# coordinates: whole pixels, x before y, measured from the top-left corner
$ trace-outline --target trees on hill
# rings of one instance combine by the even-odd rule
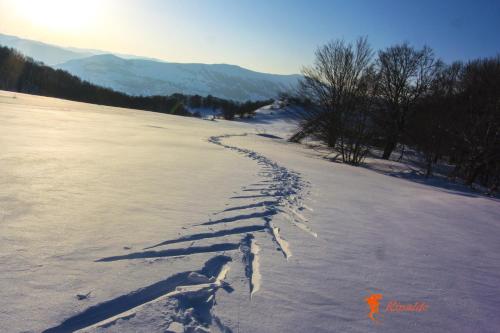
[[[384,105],[377,110],[379,110],[377,119],[385,129],[382,133],[384,144],[384,150],[382,158],[388,159],[398,143],[405,130],[410,113],[414,111],[416,103],[418,103],[419,98],[427,92],[434,78],[437,67],[437,62],[431,49],[427,47],[417,50],[405,43],[406,44],[396,45],[379,52],[377,63],[378,70],[379,100]]]
[[[233,119],[235,115],[246,116],[262,105],[269,104],[273,101],[248,102],[242,103],[222,99],[211,96],[204,97],[200,96],[188,96],[181,94],[175,94],[168,96],[132,96],[86,82],[62,70],[56,70],[26,57],[12,49],[0,46],[0,90],[5,90],[67,99],[76,101],[113,106],[138,109],[185,116],[191,115],[186,106],[194,108],[212,108],[221,110],[226,119]]]
[[[455,96],[456,100],[455,107],[456,113],[453,117],[453,121],[449,125],[452,137],[453,149],[451,153],[455,166],[454,175],[463,176],[468,184],[472,184],[478,177],[482,183],[486,184],[490,183],[494,186],[498,186],[500,173],[500,55],[495,58],[475,60],[465,65],[462,70],[458,90]]]
[[[341,40],[334,41],[319,48],[316,52],[316,60],[313,66],[304,68],[303,72],[304,76],[300,87],[302,96],[312,102],[316,107],[306,108],[305,119],[301,132],[295,136],[293,140],[298,140],[306,135],[314,135],[331,147],[338,147],[344,162],[359,164],[367,152],[365,142],[369,136],[367,111],[371,108],[371,98],[375,90],[372,57],[372,52],[366,38],[360,38],[353,44],[348,44]]]
[[[97,86],[71,75],[64,71],[51,68],[24,56],[14,50],[0,46],[0,89],[19,92],[67,99],[77,101],[120,107],[133,108],[165,113],[170,113],[179,102],[179,96],[164,96],[136,97],[117,92],[111,89]],[[189,113],[185,110],[177,110],[179,115],[189,115]]]
[[[477,182],[496,190],[500,181],[500,56],[463,63],[458,62],[448,65],[435,58],[432,50],[428,47],[416,49],[405,43],[387,48],[379,53],[373,62],[367,40],[362,38],[352,45],[340,40],[329,43],[317,49],[315,64],[302,70],[304,75],[298,95],[291,99],[306,105],[302,124],[290,140],[299,141],[307,136],[311,136],[336,149],[344,162],[358,165],[370,147],[382,149],[382,158],[388,159],[398,144],[410,145],[424,155],[427,176],[432,174],[434,164],[441,160],[453,165],[454,169],[450,177],[462,177],[468,185]]]

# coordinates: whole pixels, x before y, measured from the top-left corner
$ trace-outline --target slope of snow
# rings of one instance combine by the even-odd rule
[[[212,120],[212,119],[221,117],[221,111],[220,109],[210,108],[202,108],[204,107],[197,108],[193,108],[189,107],[187,108],[190,113],[194,115],[199,115],[199,118]]]
[[[277,138],[284,130],[275,122],[241,122],[209,121],[0,92],[0,326],[0,332],[301,332],[495,332],[500,325],[498,310],[500,274],[499,201],[471,194],[458,193],[324,160],[315,152]],[[385,306],[390,299],[403,303],[426,302],[429,310],[421,313],[386,313]],[[378,325],[368,318],[369,309],[364,299],[372,293],[383,294]],[[277,116],[275,112],[260,110],[262,118]]]
[[[253,117],[245,119],[239,119],[239,121],[250,125],[258,133],[262,135],[276,136],[286,139],[290,137],[297,129],[302,118],[301,115],[303,111],[300,107],[292,106],[278,107],[280,106],[274,105],[265,106],[255,111],[255,115]]]

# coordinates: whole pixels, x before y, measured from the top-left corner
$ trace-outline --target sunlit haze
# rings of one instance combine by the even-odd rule
[[[118,53],[132,54],[176,62],[231,63],[256,70],[274,73],[298,73],[303,65],[312,62],[314,49],[329,40],[337,38],[353,39],[361,35],[367,35],[374,48],[381,48],[402,41],[410,41],[416,46],[428,44],[435,49],[437,55],[447,61],[493,55],[497,52],[500,42],[498,17],[500,13],[500,1],[475,1],[473,7],[469,1],[424,1],[414,2],[358,1],[291,1],[279,0],[273,1],[249,0],[235,1],[223,0],[205,1],[187,0],[181,1],[159,0],[77,0],[73,1],[53,0],[40,1],[32,0],[0,0],[0,33],[9,34],[59,45],[102,50]]]
[[[34,0],[17,0],[11,3],[16,15],[25,23],[30,23],[34,28],[56,34],[61,30],[66,30],[66,33],[78,33],[83,32],[91,26],[95,20],[99,8],[97,0],[75,1],[53,0],[38,1]]]

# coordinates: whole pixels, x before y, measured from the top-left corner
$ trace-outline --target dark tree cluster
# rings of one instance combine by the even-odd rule
[[[359,165],[371,147],[382,150],[382,158],[389,159],[398,145],[412,147],[424,155],[427,177],[432,174],[434,165],[439,162],[446,162],[454,167],[449,177],[463,179],[469,185],[478,182],[496,192],[500,179],[500,56],[447,65],[435,57],[433,51],[428,47],[417,49],[405,43],[389,47],[374,54],[365,38],[360,38],[354,43],[347,43],[341,40],[329,43],[317,49],[315,64],[302,70],[304,76],[297,96],[289,100],[303,105],[305,110],[300,129],[292,136],[291,141],[299,141],[309,136],[320,140],[330,147],[336,149],[344,162]]]
[[[210,96],[204,97],[196,95],[188,96],[181,94],[173,94],[169,96],[132,96],[92,84],[61,70],[56,70],[52,68],[25,56],[12,49],[0,46],[0,90],[4,90],[66,99],[75,101],[112,106],[137,109],[184,116],[192,116],[186,106],[194,108],[207,108],[218,109],[226,119],[233,119],[237,116],[244,117],[251,115],[254,110],[264,105],[272,103],[272,101],[249,102],[241,103]]]
[[[498,186],[500,182],[500,56],[492,58],[475,60],[465,63],[456,62],[449,66],[442,66],[439,70],[426,95],[419,100],[410,118],[411,124],[408,128],[407,134],[403,139],[410,145],[415,147],[425,155],[427,164],[427,175],[431,175],[433,166],[438,160],[443,160],[453,165],[454,169],[450,175],[451,178],[459,177],[465,180],[465,184],[471,185],[475,182],[490,187],[491,191],[498,191]]]

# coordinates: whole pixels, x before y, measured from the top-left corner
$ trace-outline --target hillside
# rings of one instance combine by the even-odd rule
[[[191,64],[171,63],[137,59],[125,59],[107,54],[72,60],[56,66],[88,81],[132,95],[169,95],[175,93],[206,96],[210,95],[225,99],[241,101],[250,100],[259,100],[276,98],[280,92],[288,91],[297,85],[299,75],[278,75],[255,72],[237,66],[221,64],[208,65],[204,64]]]
[[[13,49],[0,46],[0,89],[17,92],[62,98],[76,101],[130,108],[137,108],[149,111],[190,116],[186,106],[201,107],[217,110],[228,120],[237,115],[243,116],[262,106],[270,103],[270,101],[262,101],[239,103],[210,96],[206,97],[177,94],[169,96],[132,96],[87,82],[62,70],[56,70],[26,57]]]
[[[500,280],[499,201],[473,193],[429,185],[329,161],[313,150],[279,139],[282,114],[265,108],[250,122],[209,121],[0,91],[0,223],[0,332],[9,332],[189,332],[407,332],[494,332],[500,325],[498,313],[498,285]],[[391,312],[385,309],[390,301],[428,304],[424,312]],[[366,299],[372,293],[381,294],[380,323],[371,322]]]
[[[188,95],[214,96],[219,98],[239,101],[254,100],[264,100],[276,98],[280,92],[292,89],[297,85],[300,75],[279,75],[252,71],[235,65],[219,64],[173,63],[127,55],[113,54],[103,51],[62,47],[7,35],[0,34],[0,45],[11,47],[25,55],[57,69],[62,69],[91,83],[113,89],[120,92],[135,96],[170,95],[176,93]]]
[[[94,55],[95,53],[91,51],[65,48],[45,43],[3,34],[0,34],[0,46],[4,46],[12,48],[27,56],[51,66],[71,60],[82,58]]]

